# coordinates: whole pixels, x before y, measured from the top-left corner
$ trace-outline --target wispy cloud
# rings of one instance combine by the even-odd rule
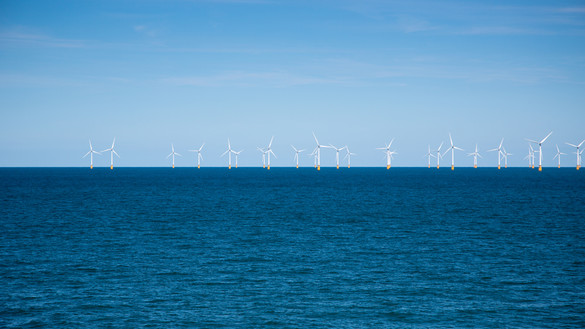
[[[318,77],[306,75],[295,75],[284,71],[260,72],[232,71],[219,73],[214,75],[202,76],[170,77],[161,79],[161,83],[182,86],[217,87],[284,87],[300,85],[327,84],[341,84],[346,82],[343,78],[325,77]]]
[[[66,48],[82,48],[86,46],[86,42],[82,40],[68,39],[58,38],[36,32],[26,28],[20,27],[0,31],[0,45],[5,46],[38,46],[43,47]]]

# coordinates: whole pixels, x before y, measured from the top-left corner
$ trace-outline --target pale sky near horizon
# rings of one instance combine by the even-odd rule
[[[544,165],[554,166],[555,144],[567,155],[562,157],[563,166],[575,166],[574,150],[564,143],[578,143],[585,138],[585,5],[584,1],[287,1],[257,0],[33,1],[0,0],[0,166],[89,166],[89,159],[80,159],[88,150],[88,138],[99,151],[108,148],[115,136],[119,166],[168,166],[171,142],[183,157],[177,159],[177,166],[192,166],[196,155],[186,151],[205,143],[203,166],[225,166],[228,160],[218,156],[225,151],[229,137],[235,150],[244,149],[238,162],[243,166],[261,166],[261,155],[255,148],[265,146],[274,135],[274,166],[292,166],[294,153],[290,145],[307,150],[301,157],[301,166],[311,166],[314,160],[306,155],[314,148],[313,130],[322,144],[347,145],[357,156],[352,158],[353,166],[385,166],[384,154],[377,149],[395,137],[393,147],[397,152],[393,166],[426,166],[427,145],[434,149],[442,142],[449,144],[448,132],[465,152],[456,152],[456,166],[472,166],[472,158],[466,155],[478,144],[481,153],[480,166],[495,166],[497,154],[485,151],[497,146],[503,137],[512,166],[525,166],[528,144],[524,138],[539,139],[554,131],[543,147]],[[334,166],[334,151],[323,150],[323,166]],[[109,166],[109,155],[96,157],[95,166]],[[441,164],[447,166],[451,158],[446,155]]]

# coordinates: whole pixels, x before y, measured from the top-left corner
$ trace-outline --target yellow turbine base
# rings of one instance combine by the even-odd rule
[[[475,170],[477,167],[477,165],[474,165]]]
[[[430,168],[430,163],[428,166],[429,170]]]
[[[263,166],[264,170],[266,167],[264,164]]]
[[[267,170],[270,170],[270,166],[269,167],[268,165]]]
[[[501,167],[499,164],[497,168],[499,169],[497,170],[501,169]]]
[[[297,170],[299,167],[297,164],[296,166]]]
[[[230,166],[229,164],[228,169],[231,169],[231,165]]]
[[[350,165],[348,165],[348,170],[350,167]]]
[[[390,169],[390,165],[387,165],[387,170]]]
[[[173,170],[175,167],[173,164],[172,166]]]
[[[580,168],[580,166],[578,166],[577,165],[576,170],[579,170]]]
[[[437,169],[439,169],[439,165],[437,165]]]
[[[538,171],[542,171],[542,167],[543,166],[539,165]]]
[[[559,170],[560,169],[560,165],[558,165]]]
[[[452,170],[454,170],[454,166],[452,164],[451,169]]]
[[[200,169],[200,165],[198,165],[197,168]]]
[[[507,169],[507,165],[506,164],[505,169]]]
[[[317,170],[320,171],[320,166],[317,166]]]
[[[93,165],[90,165],[90,169],[93,169]]]
[[[533,164],[532,167],[533,170],[535,168]]]
[[[339,169],[339,165],[337,165],[336,169]]]
[[[112,166],[111,164],[110,169],[113,170],[113,165]]]
[[[236,168],[238,168],[237,163],[235,167]]]

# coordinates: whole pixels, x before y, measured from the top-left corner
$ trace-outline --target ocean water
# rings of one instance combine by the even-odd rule
[[[527,168],[484,169],[370,168],[335,169],[251,168],[176,168],[94,168],[54,168],[24,169],[0,168],[0,328],[103,328],[107,327],[212,328],[585,328],[585,170],[546,168],[541,173]]]

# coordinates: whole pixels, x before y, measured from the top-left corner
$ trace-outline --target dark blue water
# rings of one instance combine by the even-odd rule
[[[0,327],[101,328],[105,327],[298,328],[580,328],[585,326],[585,170],[546,168],[542,173],[528,169],[456,169],[354,168],[347,170],[284,169],[173,169],[73,169],[0,169]]]

